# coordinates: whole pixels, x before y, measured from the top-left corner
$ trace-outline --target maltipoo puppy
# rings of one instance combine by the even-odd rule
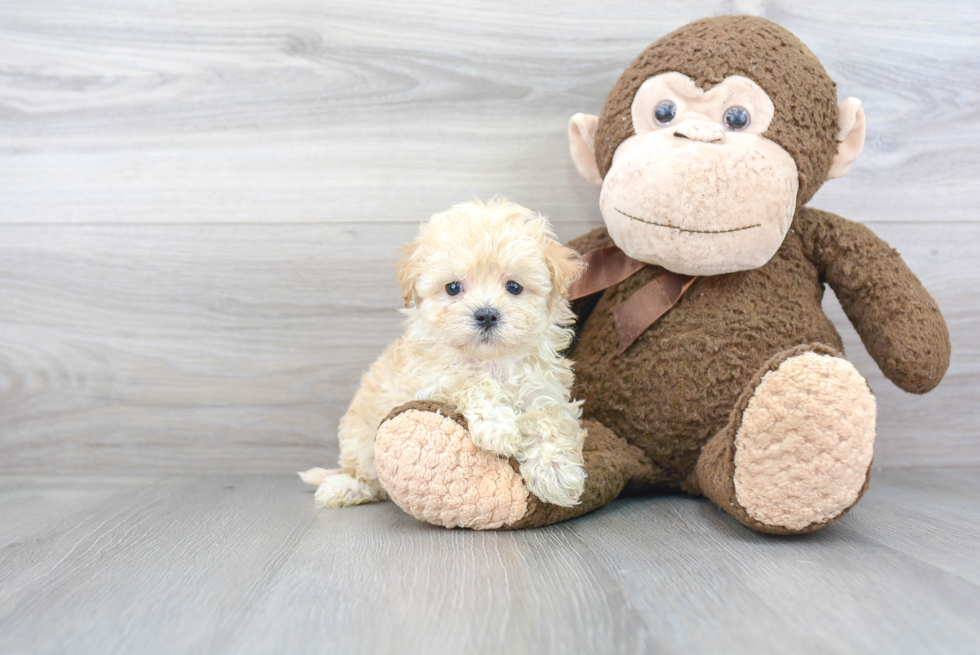
[[[475,444],[486,451],[518,460],[527,488],[544,502],[565,506],[578,504],[585,480],[582,450],[585,432],[580,423],[580,403],[569,399],[573,376],[571,362],[560,354],[571,343],[573,316],[565,294],[584,267],[576,253],[558,242],[546,218],[500,198],[487,203],[473,202],[459,204],[422,225],[418,238],[403,247],[404,258],[397,264],[398,279],[406,306],[407,325],[404,335],[390,345],[362,378],[361,384],[339,426],[340,470],[311,469],[300,476],[319,487],[314,498],[318,506],[340,507],[384,500],[374,464],[374,441],[379,425],[393,408],[414,399],[443,400],[465,416]]]

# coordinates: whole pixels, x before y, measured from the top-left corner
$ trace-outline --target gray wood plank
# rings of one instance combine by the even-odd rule
[[[23,478],[0,475],[0,498],[2,502],[0,513],[0,549],[7,548],[7,554],[23,548],[32,549],[49,537],[44,528],[56,525],[55,530],[63,531],[66,522],[108,502],[115,496],[132,491],[150,483],[154,478],[117,476],[86,479],[82,485],[65,485],[62,480],[52,477]]]
[[[0,651],[39,653],[348,653],[359,652],[448,653],[657,652],[970,653],[979,648],[980,566],[974,556],[980,525],[967,509],[980,487],[979,469],[879,471],[864,501],[839,523],[815,535],[781,539],[752,533],[704,500],[669,496],[623,500],[582,519],[538,530],[492,533],[444,530],[416,522],[389,503],[341,510],[314,510],[311,494],[287,476],[171,477],[142,484],[66,519],[15,535],[26,547],[4,550],[0,562]],[[104,480],[79,476],[42,477],[0,477],[0,508],[22,484],[42,490],[27,502],[37,513],[52,516],[64,498],[51,482],[82,492],[103,488]]]
[[[392,270],[396,245],[412,237],[415,227],[407,224],[332,225],[82,226],[0,226],[0,386],[0,470],[30,472],[97,470],[123,472],[210,471],[285,471],[334,460],[336,425],[367,366],[400,331],[400,299]],[[980,290],[970,281],[980,276],[980,227],[961,224],[955,234],[901,222],[871,226],[901,251],[939,301],[953,330],[954,360],[947,378],[937,391],[922,397],[906,395],[883,378],[828,292],[827,308],[844,334],[848,353],[879,395],[879,428],[876,462],[881,465],[975,465],[980,463],[975,407],[980,388]],[[584,233],[592,224],[561,224],[562,238]]]
[[[980,83],[980,11],[974,2],[772,2],[707,0],[679,3],[624,2],[601,12],[591,3],[509,0],[489,8],[478,2],[348,0],[331,2],[230,0],[219,5],[120,0],[92,3],[22,0],[5,2],[0,24],[0,193],[2,222],[239,222],[412,221],[468,196],[505,193],[560,220],[589,221],[597,211],[596,192],[578,178],[568,156],[565,132],[568,116],[577,111],[596,112],[621,69],[652,40],[697,17],[734,12],[762,13],[799,34],[838,81],[840,94],[862,97],[869,117],[868,146],[849,177],[827,185],[816,204],[864,220],[979,220],[980,126],[974,117]]]
[[[901,503],[894,503],[889,517],[877,516],[862,503],[838,524],[813,535],[787,539],[753,534],[711,504],[695,499],[635,499],[614,507],[614,512],[596,514],[592,522],[573,523],[572,528],[615,579],[667,652],[774,652],[839,653],[868,652],[970,652],[980,645],[980,629],[974,620],[980,608],[980,588],[923,562],[921,549],[913,557],[903,552],[900,545],[875,540],[866,536],[868,521],[888,522],[894,532],[905,526],[918,536],[921,523],[901,517]],[[935,471],[924,474],[949,491],[958,479],[978,477],[975,470]],[[887,491],[873,484],[867,495],[887,504]],[[901,481],[905,470],[885,471],[892,480]],[[943,515],[946,496],[931,509]],[[979,570],[975,562],[968,568],[974,574]],[[633,520],[622,520],[627,511]],[[964,558],[975,549],[969,545]]]
[[[875,470],[871,479],[875,491],[861,501],[861,521],[858,525],[848,524],[846,529],[855,531],[883,546],[899,551],[980,586],[980,563],[975,536],[980,530],[980,517],[977,512],[977,500],[980,496],[980,475],[973,469],[946,470],[940,474],[930,470],[909,468],[905,469]]]
[[[59,653],[215,652],[215,641],[239,629],[241,615],[288,557],[297,538],[307,530],[315,516],[311,503],[298,503],[295,479],[228,476],[221,478],[169,478],[134,490],[61,525],[55,534],[51,526],[24,539],[39,546],[6,552],[0,566],[0,647],[5,652]],[[86,488],[90,479],[59,478],[62,486]]]

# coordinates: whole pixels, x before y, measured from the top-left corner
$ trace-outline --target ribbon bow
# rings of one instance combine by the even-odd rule
[[[622,354],[645,330],[674,306],[696,280],[696,276],[688,276],[665,271],[630,296],[614,313],[615,323],[618,339],[618,353]],[[602,291],[627,279],[645,267],[646,263],[631,258],[615,245],[583,253],[582,257],[587,265],[586,272],[571,286],[568,299],[575,300]]]

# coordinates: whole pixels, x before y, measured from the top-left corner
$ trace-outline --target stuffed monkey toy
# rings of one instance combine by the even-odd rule
[[[420,520],[448,527],[511,529],[547,525],[593,511],[623,494],[673,491],[703,496],[753,530],[778,534],[810,533],[837,520],[859,501],[870,480],[877,405],[867,382],[844,356],[840,336],[820,307],[825,285],[829,283],[872,357],[891,381],[908,392],[923,394],[938,385],[950,362],[949,334],[938,306],[896,251],[863,226],[805,205],[826,180],[846,174],[864,144],[865,118],[860,101],[851,97],[838,104],[835,85],[817,59],[794,35],[764,18],[725,16],[695,21],[656,41],[632,62],[609,93],[600,116],[574,115],[569,126],[571,154],[582,177],[601,187],[600,211],[606,225],[571,242],[590,265],[572,291],[579,322],[575,347],[575,397],[584,400],[586,488],[578,506],[561,507],[545,504],[528,492],[513,462],[477,450],[453,408],[422,400],[394,409],[378,431],[375,453],[379,479],[391,499]]]

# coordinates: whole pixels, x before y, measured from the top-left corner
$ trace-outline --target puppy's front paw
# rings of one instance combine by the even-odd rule
[[[585,468],[580,456],[576,457],[564,452],[558,451],[527,459],[520,464],[520,471],[530,492],[547,503],[565,507],[570,507],[578,504],[584,489],[586,477]]]
[[[516,414],[510,407],[497,407],[490,412],[466,417],[470,433],[474,443],[477,447],[494,454],[511,457],[516,455],[521,442],[521,435],[516,423]]]
[[[384,494],[377,482],[373,483],[359,480],[345,473],[335,473],[325,477],[315,493],[314,499],[316,507],[345,507],[379,501],[384,499]]]

